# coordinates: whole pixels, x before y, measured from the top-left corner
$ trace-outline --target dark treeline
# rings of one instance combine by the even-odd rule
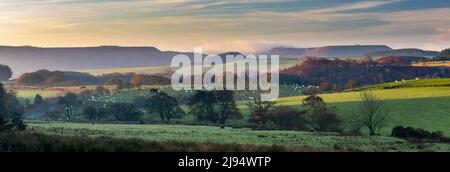
[[[133,84],[139,87],[144,84],[161,85],[165,85],[170,84],[170,80],[164,76],[158,75],[149,75],[130,73],[126,73],[122,74],[120,73],[106,74],[99,76],[95,76],[85,73],[78,72],[56,71],[40,70],[38,71],[24,74],[19,77],[16,81],[16,86],[67,86],[90,85],[98,85],[102,84],[117,85]]]
[[[308,58],[301,64],[281,71],[282,75],[288,75],[295,80],[295,76],[300,77],[297,80],[305,82],[314,85],[319,85],[326,82],[344,87],[348,85],[350,81],[355,81],[360,85],[368,85],[394,81],[399,80],[406,80],[418,78],[450,77],[450,70],[445,68],[427,67],[413,67],[409,65],[409,62],[401,57],[386,57],[375,61],[367,59],[361,61],[353,60],[346,60],[336,59],[332,60],[323,58]]]

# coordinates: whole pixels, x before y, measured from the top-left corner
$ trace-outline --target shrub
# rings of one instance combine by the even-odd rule
[[[275,107],[273,111],[271,116],[271,120],[274,124],[277,127],[282,129],[297,130],[306,130],[307,128],[305,123],[302,119],[302,117],[307,113],[304,111],[297,111],[291,108],[287,107]]]
[[[445,137],[441,131],[434,132],[430,132],[426,130],[419,128],[405,127],[401,126],[398,126],[394,127],[391,133],[391,136],[396,137],[408,139],[419,139],[423,140],[425,139],[437,141],[443,141],[447,142],[450,141],[450,139]]]

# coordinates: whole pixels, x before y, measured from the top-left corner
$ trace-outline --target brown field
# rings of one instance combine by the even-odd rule
[[[434,61],[432,62],[420,62],[412,64],[412,66],[421,67],[450,67],[450,61]]]

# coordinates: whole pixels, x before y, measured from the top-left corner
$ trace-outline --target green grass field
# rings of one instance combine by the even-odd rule
[[[380,89],[376,90],[372,90],[373,94],[383,101],[386,108],[390,113],[390,119],[388,124],[383,131],[384,134],[389,134],[392,128],[397,125],[401,125],[414,127],[418,127],[434,131],[443,131],[446,135],[450,135],[450,87],[421,87],[419,88]],[[343,92],[345,93],[324,94],[319,96],[323,98],[329,105],[328,106],[336,109],[341,117],[345,119],[351,118],[353,114],[357,113],[360,105],[360,92]],[[279,98],[279,105],[286,106],[291,106],[301,108],[301,102],[306,96],[299,96],[295,97]],[[346,128],[348,124],[344,123],[344,128]]]
[[[364,151],[450,151],[450,144],[438,144],[434,143],[420,144],[416,144],[410,143],[404,140],[385,136],[346,136],[333,133],[315,133],[296,131],[278,131],[274,130],[268,131],[259,130],[228,128],[223,129],[213,126],[164,125],[160,125],[150,124],[146,125],[130,124],[97,124],[79,123],[57,122],[28,122],[29,130],[53,135],[74,136],[85,136],[100,137],[105,136],[119,138],[137,138],[154,141],[184,141],[207,142],[221,143],[242,144],[273,145],[274,144],[292,146],[309,146],[317,148],[346,149],[354,149]]]
[[[372,90],[372,93],[378,98],[382,100],[410,99],[424,98],[437,97],[445,97],[450,96],[450,87],[422,87],[418,88],[408,88],[390,89],[386,89]],[[326,94],[318,95],[321,97],[328,103],[351,102],[360,101],[360,91],[354,92],[347,92],[330,94]],[[295,105],[301,102],[307,96],[296,96],[294,97],[290,97],[282,98],[278,99],[279,104],[284,105]]]

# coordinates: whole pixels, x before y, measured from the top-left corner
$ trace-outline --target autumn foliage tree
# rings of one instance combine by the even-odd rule
[[[378,59],[377,62],[378,65],[391,66],[407,66],[411,65],[411,62],[407,59],[405,57],[397,56],[386,56],[388,57],[383,57]]]
[[[143,84],[144,86],[144,77],[141,75],[137,75],[133,76],[130,82],[133,88],[137,88],[140,89]]]
[[[333,88],[333,84],[329,83],[331,82],[326,81],[322,83],[321,83],[319,87],[319,91],[322,92],[326,93],[332,90]]]

